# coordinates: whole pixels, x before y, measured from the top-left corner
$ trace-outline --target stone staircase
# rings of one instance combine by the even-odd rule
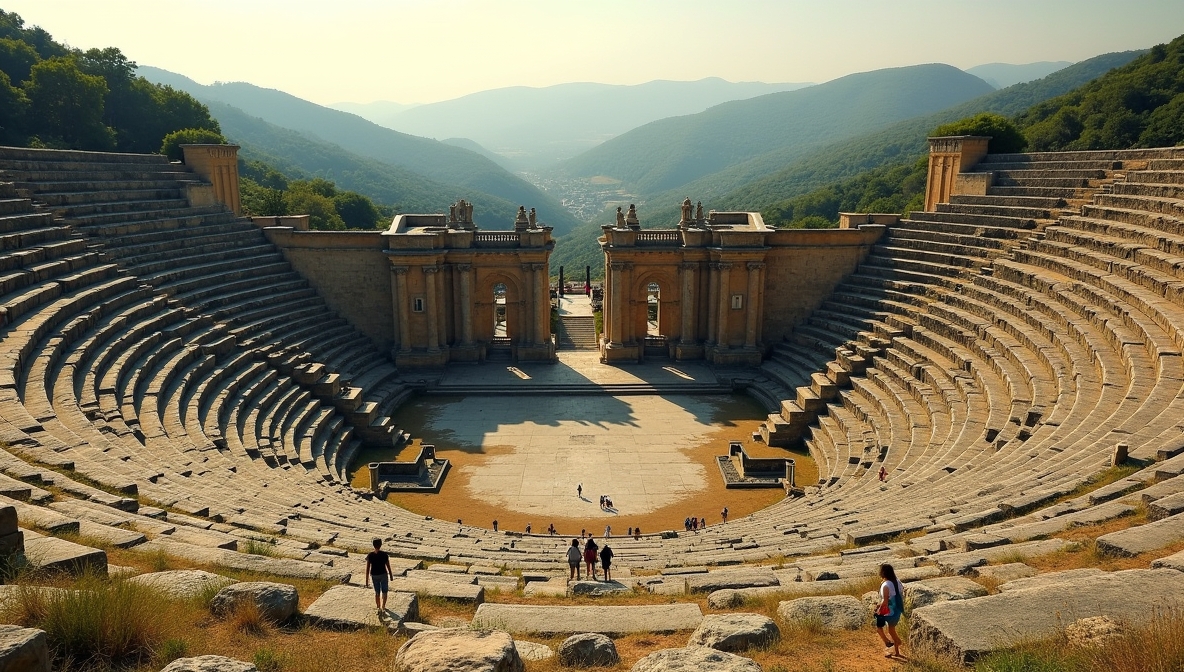
[[[560,316],[561,328],[557,345],[561,349],[568,349],[593,350],[599,348],[596,336],[594,317],[590,316]]]

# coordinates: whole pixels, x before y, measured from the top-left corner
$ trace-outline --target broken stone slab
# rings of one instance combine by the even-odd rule
[[[1184,514],[1177,514],[1162,519],[1103,535],[1096,539],[1096,546],[1099,551],[1110,555],[1125,556],[1132,556],[1166,547],[1184,538]]]
[[[708,572],[707,566],[703,565],[699,565],[696,566],[667,567],[660,569],[660,574],[666,576],[674,576],[692,574],[703,574]]]
[[[630,668],[630,672],[762,672],[760,665],[748,658],[706,647],[693,646],[684,648],[660,650],[650,654],[641,659]]]
[[[159,672],[259,672],[255,664],[215,655],[205,655],[194,657],[176,659]]]
[[[976,568],[972,573],[978,577],[996,582],[1000,584],[1036,575],[1038,573],[1036,569],[1026,564],[1017,562],[998,565],[989,565]]]
[[[813,596],[821,594],[839,593],[865,586],[867,582],[865,577],[818,582],[799,582],[783,583],[778,586],[736,589],[725,589],[712,592],[708,597],[708,606],[712,609],[730,609],[738,607],[750,600],[759,600],[771,597],[792,597]]]
[[[411,592],[468,604],[481,604],[484,600],[484,587],[477,585],[463,584],[452,582],[426,580],[406,578],[397,578],[388,582],[390,591]]]
[[[546,645],[522,640],[515,640],[514,645],[520,656],[525,661],[540,661],[552,658],[555,654],[554,650],[550,647]]]
[[[514,576],[506,576],[477,574],[476,577],[476,584],[488,590],[496,590],[508,592],[512,592],[516,590],[518,586],[518,578]]]
[[[496,567],[485,565],[471,565],[467,570],[468,574],[483,575],[487,576],[498,575],[502,572],[498,567]],[[427,568],[434,570],[435,566]]]
[[[694,630],[702,622],[703,615],[698,605],[693,603],[631,606],[553,606],[485,603],[479,606],[473,620],[473,626],[480,628],[499,628],[514,632],[548,635],[562,635],[592,632],[613,636],[637,632],[669,633]]]
[[[429,564],[425,569],[427,571],[461,574],[469,573],[467,567],[463,565],[458,565],[442,563]]]
[[[24,529],[24,558],[33,567],[40,569],[65,572],[74,575],[93,573],[105,576],[107,571],[107,556],[105,551],[85,546],[52,536],[43,536]]]
[[[1065,582],[1103,574],[1103,570],[1096,568],[1081,568],[1057,572],[1053,572],[1016,579],[999,585],[996,590],[1003,592],[1039,587],[1044,587]]]
[[[476,576],[463,573],[441,572],[429,570],[409,570],[404,574],[404,578],[424,581],[454,583],[464,585],[476,585]]]
[[[943,552],[928,557],[943,573],[960,575],[980,566],[1004,559],[1016,559],[1044,555],[1062,550],[1072,545],[1070,542],[1060,539],[1050,539],[981,549],[967,552]]]
[[[605,667],[619,665],[620,659],[616,648],[612,639],[599,633],[581,633],[570,636],[561,643],[558,650],[559,664],[569,667]]]
[[[195,598],[235,583],[234,579],[202,570],[172,570],[143,574],[129,578],[128,581],[147,586],[164,595],[174,599],[188,599]]]
[[[1136,625],[1181,603],[1184,599],[1184,573],[1164,569],[1115,571],[1083,576],[1046,585],[1008,591],[975,599],[944,602],[914,610],[911,615],[909,639],[912,649],[950,657],[968,663],[992,651],[1013,646],[1022,641],[1042,638],[1055,634],[1065,623],[1096,616],[1106,616],[1118,621]]]
[[[42,630],[11,625],[0,625],[0,672],[51,672],[51,662],[46,633]]]
[[[578,595],[595,597],[626,593],[631,593],[633,588],[616,581],[607,582],[603,581],[578,581],[571,584],[568,588],[570,594],[574,596]]]
[[[1172,569],[1178,571],[1184,572],[1184,551],[1180,551],[1174,554],[1154,560],[1151,564],[1151,568],[1155,569],[1160,568]]]
[[[419,617],[417,594],[407,592],[389,592],[386,613],[380,618],[375,605],[373,590],[342,585],[332,587],[315,600],[304,612],[304,616],[312,625],[326,629],[343,630],[356,630],[370,628],[384,628],[396,631],[404,621],[417,621]]]
[[[508,633],[494,630],[440,629],[420,633],[402,645],[396,655],[394,667],[402,672],[442,672],[453,671],[524,672],[525,667],[513,640]]]
[[[646,584],[646,589],[651,593],[661,595],[673,596],[686,594],[686,586],[685,581],[674,581],[670,582],[659,582]]]
[[[781,583],[770,569],[723,570],[710,572],[703,574],[692,574],[686,575],[687,588],[689,592],[704,592],[709,593],[717,590],[775,586]]]
[[[529,597],[562,597],[567,595],[567,580],[562,578],[552,578],[545,581],[532,581],[526,584],[523,590],[523,595]]]
[[[209,565],[216,565],[238,570],[250,571],[289,578],[320,579],[340,583],[346,582],[350,578],[351,572],[314,563],[284,558],[273,558],[236,552],[228,550],[198,546],[157,538],[137,546],[134,550],[149,553],[162,552],[169,556],[187,559]]]
[[[819,621],[823,627],[838,629],[857,629],[867,621],[868,613],[860,600],[850,595],[837,595],[821,597],[805,597],[779,603],[777,614],[785,622],[805,621]]]
[[[79,521],[49,508],[32,505],[5,497],[0,496],[0,505],[14,507],[21,525],[28,527],[34,526],[46,532],[57,534],[77,534],[79,530]]]
[[[18,514],[15,506],[9,504],[0,506],[0,536],[12,534],[18,531]]]
[[[984,586],[967,578],[959,577],[941,577],[914,582],[904,586],[904,595],[906,607],[911,610],[944,601],[969,599],[987,595],[988,591]]]
[[[79,520],[79,536],[85,539],[94,539],[118,548],[129,548],[144,543],[148,539],[143,533],[96,523],[86,520]]]
[[[766,646],[780,639],[780,630],[773,620],[760,614],[748,613],[730,613],[705,615],[701,625],[692,633],[687,646],[704,646],[723,651],[741,652],[753,647],[761,647]]]
[[[1148,518],[1152,521],[1159,520],[1165,518],[1184,512],[1184,493],[1176,493],[1153,501],[1148,504]]]
[[[299,601],[297,587],[287,584],[268,582],[240,582],[222,588],[214,597],[210,605],[211,610],[216,614],[224,616],[232,612],[242,604],[253,602],[263,618],[273,623],[283,623],[296,613]]]

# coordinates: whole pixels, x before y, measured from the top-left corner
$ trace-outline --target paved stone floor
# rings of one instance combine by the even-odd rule
[[[526,387],[534,385],[563,384],[692,383],[717,383],[717,377],[708,366],[696,363],[663,361],[615,366],[600,364],[598,351],[592,350],[561,350],[558,363],[522,363],[518,364],[496,363],[449,365],[440,380],[440,386],[505,384]]]

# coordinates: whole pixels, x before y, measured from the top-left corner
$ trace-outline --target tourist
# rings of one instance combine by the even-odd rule
[[[688,533],[691,529],[690,517],[689,516],[684,518],[684,531],[688,531]]]
[[[886,468],[882,465],[879,471],[879,482],[886,482],[887,474]]]
[[[633,536],[633,527],[629,527],[627,531],[627,536]]]
[[[606,496],[602,494],[602,495],[599,496],[599,506],[602,511],[606,508]]]
[[[605,581],[607,582],[611,582],[611,577],[610,568],[612,559],[614,554],[610,547],[607,543],[599,553]]]
[[[592,580],[596,580],[596,566],[598,559],[598,552],[599,548],[593,538],[589,537],[584,548],[584,558],[586,566],[587,574]]]
[[[532,526],[530,522],[528,522],[525,529],[525,533],[527,534],[531,534],[531,532]]]
[[[577,484],[577,492],[578,498],[582,499],[582,483]]]
[[[634,527],[633,530],[633,534],[635,541],[639,540],[640,538],[641,532],[640,527]]]
[[[549,526],[548,531],[551,536],[557,535],[557,531],[553,523],[552,522]]]
[[[498,533],[498,522],[495,518],[492,522],[493,531]]]
[[[883,580],[879,590],[881,601],[875,613],[877,631],[885,647],[885,658],[899,657],[901,641],[896,630],[896,626],[900,619],[903,612],[903,588],[896,576],[894,568],[891,564],[880,564],[879,575]],[[884,632],[887,627],[887,636]]]
[[[366,555],[366,568],[364,586],[368,587],[373,582],[375,594],[375,603],[380,615],[385,613],[389,586],[389,581],[393,576],[388,554],[381,550],[382,540],[376,537],[372,542],[374,550]]]
[[[728,509],[726,506],[722,509],[721,514],[722,522],[726,523],[727,521],[728,513]]]
[[[580,572],[581,552],[579,547],[579,543],[576,539],[572,539],[571,545],[568,549],[566,554],[570,570],[569,580],[579,580],[580,576]]]
[[[586,528],[582,528],[581,530],[580,539],[583,540],[587,535]]]
[[[607,539],[611,537],[611,527],[610,525],[606,525],[604,534],[604,538]]]

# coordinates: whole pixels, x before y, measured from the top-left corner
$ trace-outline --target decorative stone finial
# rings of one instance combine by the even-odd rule
[[[630,204],[629,209],[625,217],[625,222],[628,227],[634,229],[639,229],[640,227],[639,220],[637,214],[635,204]]]
[[[616,212],[616,223],[618,228],[625,228],[626,224],[625,216],[620,206],[618,206]]]
[[[530,224],[527,213],[524,206],[520,206],[515,221],[514,226],[515,230],[525,230]]]
[[[537,218],[536,211],[534,207],[532,207],[529,212],[528,216],[529,228],[537,228]]]

